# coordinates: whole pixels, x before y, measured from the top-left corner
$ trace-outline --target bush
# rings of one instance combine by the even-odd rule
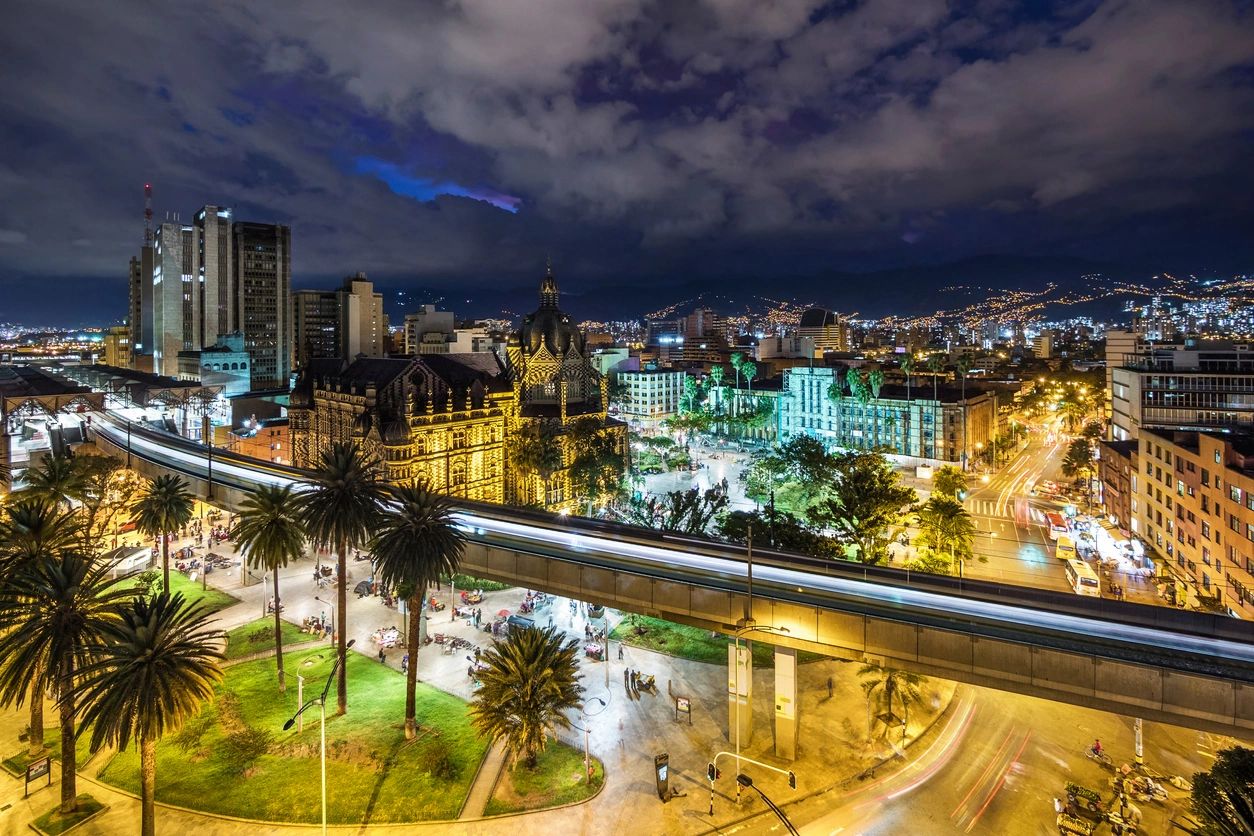
[[[134,589],[138,597],[146,597],[159,594],[163,585],[161,573],[155,570],[149,570],[138,574]]]
[[[456,760],[448,744],[442,740],[436,738],[428,747],[423,756],[423,766],[428,773],[437,778],[447,781],[454,781],[460,776],[462,768],[460,762]]]
[[[268,731],[247,726],[244,726],[227,734],[219,749],[219,758],[224,771],[231,775],[246,776],[249,769],[260,757],[268,753],[273,746],[273,735]]]
[[[214,724],[214,719],[209,710],[202,709],[199,713],[190,718],[173,738],[174,744],[184,753],[200,750],[203,737]]]

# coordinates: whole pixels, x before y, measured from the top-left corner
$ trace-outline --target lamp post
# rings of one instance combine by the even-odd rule
[[[321,772],[321,831],[324,836],[327,832],[326,771],[325,701],[331,684],[339,668],[344,662],[344,658],[338,654],[322,692],[319,696],[305,703],[283,726],[284,731],[290,730],[305,710],[316,703],[320,710],[320,750]],[[354,646],[355,640],[351,640],[346,643],[346,648]]]
[[[335,607],[330,605],[317,596],[314,596],[314,600],[329,607],[331,614],[331,630],[334,635],[335,632],[335,625],[334,621],[335,613]]]
[[[584,725],[581,729],[583,731],[585,740],[585,747],[584,768],[585,780],[589,780],[590,758],[590,743],[589,739],[590,733],[589,725],[587,721],[590,717],[596,716],[603,712],[608,705],[605,700],[598,697],[593,697],[592,701],[599,703],[602,707],[600,711],[590,714],[586,710],[582,712],[580,718]]]

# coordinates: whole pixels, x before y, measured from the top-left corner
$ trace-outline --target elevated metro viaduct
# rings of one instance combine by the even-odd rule
[[[788,630],[784,633],[749,635],[776,645],[776,754],[792,758],[797,740],[795,653],[800,648],[833,657],[861,660],[968,683],[1239,737],[1254,733],[1254,626],[1237,619],[987,582],[958,579],[778,553],[754,553],[750,613],[745,551],[693,538],[679,538],[634,528],[497,506],[466,504],[460,514],[469,541],[461,566],[470,574],[728,633],[749,622]],[[212,490],[205,448],[167,433],[136,428],[108,419],[95,421],[96,444],[150,477],[171,472],[185,477],[200,495],[232,509],[258,484],[299,482],[307,473],[218,451],[212,454]],[[729,729],[739,700],[742,743],[752,731],[749,660],[739,672],[729,657]]]

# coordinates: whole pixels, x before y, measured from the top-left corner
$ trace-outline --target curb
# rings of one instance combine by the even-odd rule
[[[883,759],[859,772],[790,800],[779,806],[785,809],[800,802],[805,801],[838,788],[843,788],[851,782],[865,777],[868,773],[895,759],[891,757]],[[959,690],[963,685],[957,684],[946,706],[913,738],[903,748],[908,749],[930,732],[940,720],[950,714]],[[772,813],[769,809],[752,813],[700,832],[702,836],[723,833],[730,829]]]

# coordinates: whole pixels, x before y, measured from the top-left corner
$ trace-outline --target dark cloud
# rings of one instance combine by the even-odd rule
[[[762,270],[786,274],[1003,251],[1207,259],[1231,265],[1251,256],[1254,19],[1240,4],[1221,0],[1115,0],[1025,4],[995,0],[872,0],[829,3],[749,0],[501,0],[189,4],[94,3],[85,1],[10,4],[0,49],[0,281],[40,275],[120,276],[142,230],[142,183],[154,182],[158,217],[212,203],[235,206],[240,216],[282,220],[294,225],[297,285],[361,269],[383,277],[434,284],[524,276],[550,251],[567,272],[595,280]]]

